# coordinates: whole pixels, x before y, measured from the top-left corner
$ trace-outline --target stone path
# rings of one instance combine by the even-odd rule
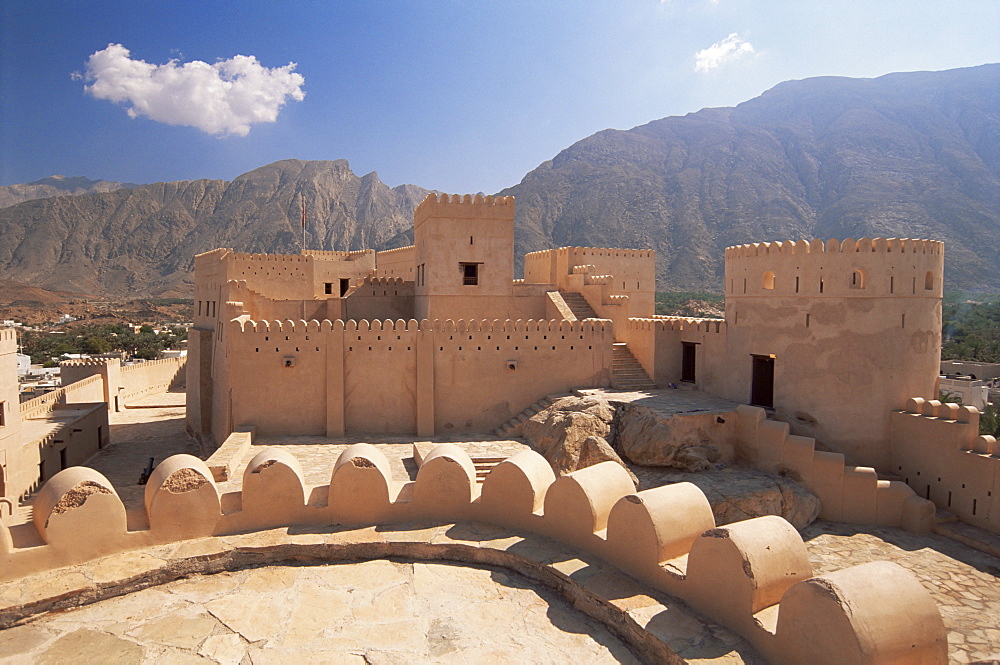
[[[600,623],[581,614],[555,592],[534,587],[521,575],[482,568],[436,563],[404,563],[376,560],[362,563],[321,566],[271,566],[181,580],[57,614],[0,633],[0,663],[174,662],[261,663],[487,663],[524,662],[639,663],[626,646]]]
[[[896,528],[862,526],[819,521],[802,530],[815,573],[821,574],[850,566],[878,560],[892,561],[906,568],[918,577],[938,605],[949,634],[949,659],[955,663],[967,663],[1000,658],[1000,559],[936,534],[915,535]]]
[[[72,662],[210,662],[251,664],[265,662],[351,662],[354,655],[379,663],[428,662],[633,662],[641,652],[646,662],[701,665],[763,665],[763,658],[741,637],[704,619],[677,599],[637,584],[598,558],[538,536],[482,525],[414,523],[354,529],[333,526],[274,530],[197,539],[118,554],[0,584],[0,624],[10,627],[0,632],[0,662],[65,663],[73,653]]]

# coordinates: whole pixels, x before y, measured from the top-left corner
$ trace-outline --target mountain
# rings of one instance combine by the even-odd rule
[[[24,201],[55,196],[61,196],[114,191],[121,189],[134,188],[140,186],[133,183],[125,183],[101,180],[91,180],[83,176],[70,177],[55,175],[29,183],[6,186],[0,186],[0,208],[10,206]]]
[[[320,249],[353,250],[371,247],[380,249],[400,246],[410,243],[413,211],[428,191],[409,184],[390,189],[374,172],[358,178],[345,160],[319,161],[284,160],[254,170],[231,181],[202,180],[159,183],[104,193],[36,199],[0,210],[0,278],[56,290],[115,297],[157,295],[190,297],[194,254],[222,246],[248,252],[298,253],[301,241],[301,202],[307,206],[307,247]]]
[[[707,109],[681,117],[667,117],[626,131],[606,130],[581,140],[527,174],[520,183],[499,193],[517,196],[515,254],[565,245],[652,248],[658,251],[658,289],[721,291],[724,248],[735,243],[803,238],[918,237],[946,241],[946,290],[1000,291],[1000,64],[946,71],[891,74],[874,79],[827,77],[785,82],[736,107]],[[344,161],[285,160],[256,169],[231,181],[199,180],[119,187],[116,191],[34,199],[0,209],[0,279],[56,290],[107,297],[160,295],[189,297],[193,254],[222,246],[244,251],[298,252],[300,241],[300,200],[308,209],[307,245],[317,249],[388,249],[412,242],[412,212],[428,191],[409,184],[390,189],[373,173],[358,178]],[[50,187],[65,195],[77,186],[97,186],[101,181],[57,177],[11,188]]]
[[[659,290],[721,289],[724,247],[745,242],[806,238],[913,237],[945,240],[947,290],[1000,290],[1000,64],[956,70],[891,74],[874,79],[826,77],[786,82],[737,107],[707,109],[681,117],[664,118],[627,131],[606,130],[579,141],[527,174],[521,183],[499,193],[517,196],[517,254],[557,246],[615,246],[656,249]]]

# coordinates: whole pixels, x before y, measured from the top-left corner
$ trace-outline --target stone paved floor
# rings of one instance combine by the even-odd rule
[[[626,646],[601,624],[580,613],[554,591],[536,587],[516,573],[441,563],[406,563],[376,560],[362,563],[321,566],[271,566],[190,578],[55,614],[0,633],[0,663],[139,663],[144,662],[249,664],[266,663],[517,663],[639,663]]]
[[[937,603],[949,634],[949,658],[954,663],[969,663],[979,660],[1000,659],[1000,559],[936,534],[915,535],[896,528],[853,525],[819,521],[807,527],[802,531],[816,575],[851,566],[878,560],[893,561],[915,574]]]
[[[817,574],[873,560],[895,561],[915,573],[939,604],[949,633],[950,656],[953,662],[963,663],[1000,655],[1000,559],[935,534],[918,536],[896,529],[818,522],[802,531]],[[184,434],[183,393],[148,397],[145,401],[158,407],[129,409],[120,414],[111,414],[111,434],[114,445],[100,453],[87,464],[107,475],[129,507],[142,505],[142,487],[135,484],[148,458],[155,457],[157,463],[169,455],[181,452],[198,454],[197,445]],[[345,439],[324,443],[321,437],[271,438],[258,439],[258,445],[284,445],[303,462],[307,483],[327,484],[336,457],[345,446],[360,440],[379,443],[377,439]],[[396,478],[415,477],[416,467],[411,458],[413,437],[382,438]],[[464,446],[472,456],[508,455],[526,447],[524,443],[484,438],[481,442],[466,442]],[[239,478],[246,463],[260,449],[255,447],[243,461],[234,477]],[[433,441],[458,440],[453,436]]]

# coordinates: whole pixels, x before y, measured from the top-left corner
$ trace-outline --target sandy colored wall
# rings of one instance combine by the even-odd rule
[[[622,335],[628,319],[634,317],[653,317],[655,309],[655,254],[653,250],[577,247],[563,248],[530,253],[525,256],[525,284],[551,284],[560,291],[580,293],[599,317],[612,320],[615,324],[616,335],[619,341],[625,341]]]
[[[10,329],[0,329],[0,400],[3,410],[3,425],[0,425],[0,484],[0,496],[17,496],[16,488],[12,483],[11,475],[13,470],[12,463],[18,444],[20,432],[19,392],[17,378],[17,341],[15,331]]]
[[[575,387],[609,386],[611,355],[611,332],[601,321],[557,324],[550,331],[548,322],[415,322],[380,322],[231,322],[216,353],[230,360],[215,366],[214,395],[212,432],[220,443],[236,425],[255,426],[260,434],[338,435],[344,433],[481,431],[494,428],[545,395]]]
[[[727,329],[725,320],[678,317],[658,317],[654,318],[628,318],[615,334],[620,340],[624,341],[657,386],[681,383],[682,342],[696,344],[695,387],[717,395],[718,386],[725,382],[729,370],[726,354],[726,341]]]
[[[414,215],[415,262],[417,266],[415,313],[419,319],[477,318],[488,307],[476,303],[484,298],[511,297],[513,277],[513,239],[514,205],[513,197],[454,196],[430,194],[417,208]],[[475,285],[464,285],[460,263],[478,263],[478,279]]]
[[[751,398],[752,354],[775,356],[774,402],[777,419],[790,423],[793,433],[816,438],[834,450],[844,453],[850,463],[885,469],[889,464],[889,413],[912,395],[935,395],[940,354],[942,243],[929,241],[848,239],[844,241],[769,243],[727,248],[726,257],[727,376],[724,381],[706,383],[705,389],[735,401],[746,402]],[[861,283],[851,286],[856,273]]]
[[[525,450],[494,468],[480,486],[472,461],[464,451],[446,443],[423,457],[414,483],[393,479],[387,459],[375,447],[362,443],[346,449],[333,468],[329,485],[317,489],[305,484],[301,465],[287,450],[263,449],[248,464],[235,507],[223,513],[220,491],[206,462],[188,455],[174,455],[155,468],[144,494],[146,528],[128,530],[125,507],[107,479],[91,469],[70,469],[53,478],[37,496],[32,525],[44,546],[16,547],[0,525],[0,578],[5,581],[62,566],[79,564],[112,553],[195,538],[246,533],[268,529],[278,537],[260,551],[286,550],[288,560],[317,561],[306,551],[360,554],[362,558],[400,554],[366,529],[338,531],[338,548],[297,547],[273,527],[331,525],[367,526],[411,522],[456,523],[483,522],[540,535],[595,554],[641,584],[676,597],[750,640],[769,662],[817,664],[905,662],[939,665],[947,662],[947,633],[938,608],[917,578],[896,564],[874,562],[815,577],[806,547],[794,528],[779,517],[765,516],[716,528],[709,502],[699,488],[685,482],[638,492],[623,467],[607,461],[557,478],[541,454]],[[492,544],[446,540],[441,550],[417,536],[418,557],[449,553],[452,558],[483,562]],[[198,479],[196,486],[177,492],[178,479]],[[662,651],[647,660],[665,663],[674,652]],[[60,607],[57,596],[42,598],[41,607]],[[64,500],[72,493],[86,495],[86,502]]]
[[[408,320],[414,318],[414,285],[412,281],[405,281],[400,278],[368,277],[341,300],[338,315],[330,319],[379,320],[394,320],[401,319]],[[303,317],[304,320],[323,320],[319,317]]]
[[[950,360],[941,362],[941,374],[959,374],[967,376],[972,375],[980,380],[991,379],[1000,377],[1000,363],[987,363],[971,362]]]
[[[908,399],[904,408],[890,414],[891,433],[892,471],[903,478],[918,495],[932,501],[940,508],[956,514],[965,521],[1000,534],[1000,448],[992,436],[979,436],[979,414],[975,409],[921,398]]]
[[[397,278],[407,281],[415,282],[416,249],[413,245],[375,253],[375,276],[383,278]]]

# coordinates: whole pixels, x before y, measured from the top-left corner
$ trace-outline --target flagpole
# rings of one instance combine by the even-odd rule
[[[306,206],[304,200],[300,195],[301,209],[301,223],[302,231],[301,250],[303,253],[305,248],[306,226],[306,222],[307,218],[306,211]]]

